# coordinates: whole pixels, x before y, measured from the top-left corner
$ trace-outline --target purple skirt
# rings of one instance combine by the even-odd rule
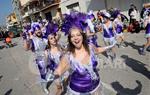
[[[96,80],[92,80],[90,74],[87,73],[82,75],[83,74],[79,74],[78,72],[73,72],[71,76],[70,83],[70,85],[69,85],[71,89],[77,92],[82,93],[87,93],[92,91],[99,85],[100,81],[98,73],[97,72],[98,79]]]

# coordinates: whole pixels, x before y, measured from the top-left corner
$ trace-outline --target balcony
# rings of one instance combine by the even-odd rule
[[[60,0],[41,0],[39,1],[41,6],[44,7],[51,4],[58,3],[59,3]]]
[[[34,14],[40,11],[41,10],[37,7],[35,7],[29,10],[28,11],[29,16],[30,14]]]
[[[27,12],[26,11],[22,17],[23,18],[25,18],[29,16],[29,13]]]
[[[60,0],[40,0],[43,2],[40,2],[40,7],[41,11],[47,9],[47,8],[55,6],[59,4]]]
[[[28,2],[26,2],[22,7],[21,5],[21,10],[23,10],[23,11],[30,6],[37,5],[38,5],[39,1],[40,0],[28,0]]]
[[[39,0],[37,3],[37,0],[31,0],[29,4],[29,1],[27,5],[26,3],[26,6],[23,6],[21,10],[23,17],[23,18],[33,14],[35,14],[48,8],[59,5],[60,0]]]

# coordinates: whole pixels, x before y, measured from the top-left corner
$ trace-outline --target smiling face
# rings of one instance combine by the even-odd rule
[[[80,49],[82,47],[83,43],[83,37],[81,33],[81,30],[77,28],[72,28],[70,31],[70,41],[75,48]]]
[[[87,38],[85,33],[83,33],[81,29],[77,27],[72,27],[70,30],[68,37],[68,43],[69,41],[68,47],[68,51],[72,52],[70,53],[75,53],[75,50],[79,49],[78,50],[82,48],[83,49],[84,48],[89,54],[89,47],[87,42]]]
[[[56,36],[54,34],[50,34],[48,37],[48,39],[49,45],[53,45],[53,46],[57,44]]]
[[[36,30],[35,33],[37,37],[42,37],[42,32],[39,28],[39,30]]]

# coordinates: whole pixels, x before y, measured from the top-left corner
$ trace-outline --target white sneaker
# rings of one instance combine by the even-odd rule
[[[48,89],[45,88],[43,89],[45,94],[48,95],[49,93]]]
[[[48,82],[42,82],[41,84],[43,92],[47,95],[49,94],[49,92],[47,88],[46,89],[47,83]]]
[[[49,81],[53,81],[54,79],[53,71],[52,73],[51,71],[47,73],[46,77],[47,83]]]

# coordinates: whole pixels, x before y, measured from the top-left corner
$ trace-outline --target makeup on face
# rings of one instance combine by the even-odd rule
[[[76,28],[72,29],[71,30],[71,41],[73,45],[77,48],[80,48],[82,46],[83,38],[83,37],[80,30]]]
[[[56,41],[56,36],[54,35],[50,35],[49,34],[48,39],[51,45],[52,43],[52,45],[56,44],[57,40]]]

